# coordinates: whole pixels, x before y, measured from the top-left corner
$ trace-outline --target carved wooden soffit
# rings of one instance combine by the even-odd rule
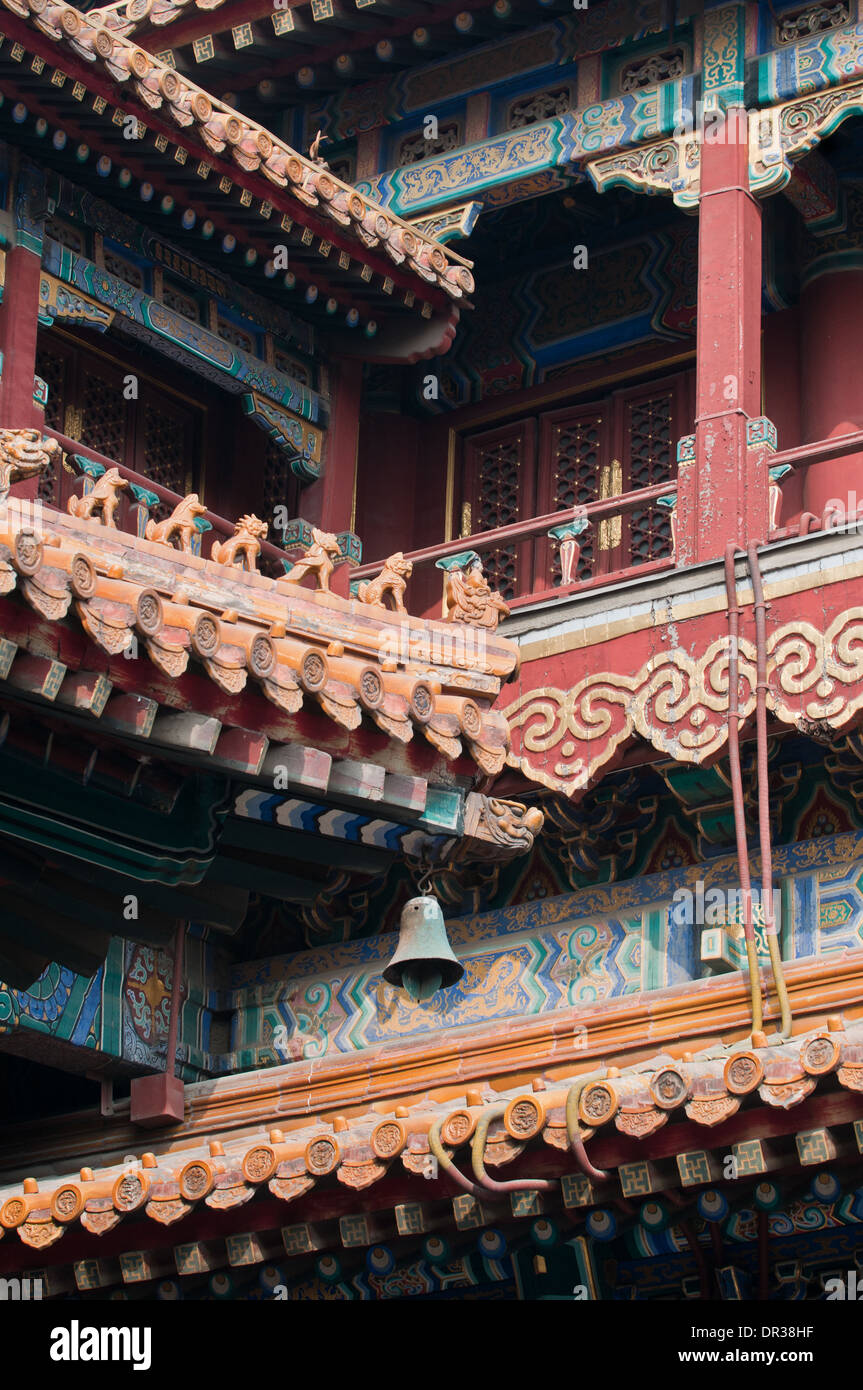
[[[470,792],[466,802],[463,840],[464,854],[459,849],[459,857],[504,860],[530,851],[536,837],[542,830],[545,819],[543,812],[536,806],[527,807],[519,802]]]
[[[772,108],[751,113],[749,121],[750,190],[761,197],[784,188],[792,178],[795,164],[831,134],[848,118],[863,113],[863,81],[858,80],[843,86],[796,98]]]
[[[689,209],[697,207],[700,194],[700,137],[698,131],[690,134],[672,137],[590,161],[585,166],[599,193],[613,186],[623,186],[639,192],[656,192],[671,193],[677,206]]]
[[[37,1249],[53,1245],[79,1223],[91,1233],[101,1234],[126,1217],[144,1215],[162,1225],[179,1223],[203,1205],[226,1212],[268,1193],[286,1204],[325,1184],[339,1182],[361,1191],[400,1171],[417,1182],[417,1197],[428,1191],[424,1180],[447,1177],[437,1169],[430,1134],[434,1129],[446,1155],[470,1173],[469,1146],[481,1119],[490,1120],[482,1156],[485,1167],[505,1167],[532,1145],[569,1151],[566,1109],[572,1091],[578,1089],[578,1136],[590,1146],[607,1126],[642,1142],[668,1124],[692,1122],[707,1131],[733,1115],[748,1098],[780,1112],[794,1108],[821,1086],[863,1094],[863,1024],[845,1029],[838,1017],[784,1044],[767,1046],[766,1036],[756,1034],[749,1045],[727,1048],[717,1045],[698,1055],[678,1060],[664,1054],[583,1086],[584,1067],[551,1083],[537,1077],[531,1090],[471,1091],[461,1104],[399,1106],[391,1116],[373,1112],[323,1125],[313,1120],[287,1133],[275,1128],[232,1143],[214,1140],[205,1148],[187,1146],[128,1160],[124,1166],[49,1179],[42,1188],[33,1178],[0,1191],[0,1232]],[[606,1199],[702,1185],[724,1175],[708,1145],[679,1152],[666,1176],[645,1160],[619,1165],[600,1189],[580,1174],[559,1175],[564,1206],[593,1208]],[[821,1165],[836,1153],[830,1130],[810,1127],[795,1135],[798,1164],[803,1168]],[[772,1167],[769,1142],[753,1137],[732,1146],[738,1176],[757,1179]],[[858,1149],[863,1151],[863,1122],[853,1128]]]
[[[108,28],[100,11],[89,15],[61,2],[45,6],[44,0],[0,0],[5,8],[41,32],[61,49],[68,49],[93,66],[91,70],[118,86],[127,84],[146,110],[158,112],[201,143],[213,155],[230,157],[244,174],[261,173],[275,188],[286,190],[293,200],[333,221],[364,248],[381,250],[395,265],[406,266],[426,283],[431,283],[457,301],[472,293],[476,283],[467,263],[334,176],[324,165],[299,154],[264,128],[192,83],[186,76],[124,37],[124,26]]]

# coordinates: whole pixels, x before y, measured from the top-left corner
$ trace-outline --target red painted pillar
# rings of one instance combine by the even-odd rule
[[[705,140],[701,146],[701,189],[698,254],[696,424],[693,448],[681,452],[677,509],[677,561],[682,565],[721,557],[728,541],[765,540],[767,531],[767,480],[764,453],[760,447],[748,448],[747,424],[761,415],[761,208],[748,189],[748,151],[746,142],[734,140],[734,122],[728,122],[729,141]]]
[[[2,355],[2,374],[0,378],[0,428],[14,428],[43,427],[44,414],[33,401],[39,304],[40,257],[31,250],[18,246],[7,252],[3,296],[0,306],[0,351]]]
[[[802,406],[804,442],[810,443],[863,429],[863,400],[859,386],[863,357],[859,336],[863,322],[863,270],[849,268],[822,275],[808,282],[801,295],[801,342],[806,352],[805,369],[802,375]],[[863,487],[860,483],[863,454],[859,453],[813,465],[806,470],[804,482],[804,507],[820,517],[828,501],[838,500],[846,512],[855,512],[863,500]],[[856,489],[857,499],[852,505],[848,490]]]
[[[351,530],[358,449],[363,362],[359,359],[341,359],[332,369],[332,401],[323,477],[304,490],[301,507],[303,517],[325,531],[337,533]],[[341,565],[331,578],[331,587],[335,592],[347,595],[349,591],[349,566]]]

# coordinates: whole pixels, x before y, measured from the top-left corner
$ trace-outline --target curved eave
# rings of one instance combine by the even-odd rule
[[[56,64],[62,52],[62,67],[68,76],[146,126],[146,135],[134,154],[155,163],[173,158],[167,149],[158,150],[153,142],[160,136],[214,172],[209,188],[218,189],[222,209],[237,209],[237,198],[259,198],[263,205],[287,216],[313,236],[346,254],[364,270],[359,284],[377,276],[386,295],[404,291],[400,304],[396,297],[386,304],[387,316],[411,319],[437,316],[452,320],[452,306],[474,290],[469,264],[334,177],[324,165],[304,158],[255,122],[244,117],[126,39],[91,23],[89,17],[68,5],[55,3],[34,17],[25,0],[1,0],[9,14],[3,22],[7,37],[46,63]]]

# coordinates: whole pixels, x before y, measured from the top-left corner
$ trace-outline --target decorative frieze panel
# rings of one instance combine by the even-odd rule
[[[509,105],[505,123],[507,129],[521,128],[563,113],[574,105],[574,94],[571,85],[565,84],[543,89],[526,96],[519,97]]]
[[[514,736],[509,762],[540,783],[573,794],[589,786],[602,768],[613,760],[618,749],[637,735],[682,762],[701,763],[723,747],[727,739],[727,695],[728,637],[721,637],[694,658],[680,649],[652,657],[634,675],[604,669],[564,690],[549,686],[525,692],[503,710]],[[824,632],[806,621],[793,621],[774,630],[768,641],[768,706],[782,722],[797,726],[808,719],[838,730],[852,723],[863,703],[863,608],[854,608],[840,615]],[[747,717],[755,711],[755,651],[753,643],[740,639],[741,717]]]
[[[794,164],[840,126],[847,118],[863,113],[863,82],[858,80],[847,85],[790,101],[776,107],[749,114],[749,135],[750,190],[761,196],[785,187],[791,178]],[[863,55],[863,25],[859,52]]]
[[[660,192],[671,193],[676,204],[683,208],[697,208],[700,192],[700,147],[698,135],[694,133],[642,146],[602,158],[589,161],[586,167],[598,191],[603,192],[609,187],[622,186],[641,192]]]
[[[792,44],[811,35],[838,28],[851,22],[853,17],[851,5],[843,0],[838,3],[808,5],[791,13],[777,16],[774,21],[776,42],[780,45]]]
[[[738,969],[741,910],[736,856],[728,853],[707,862],[446,921],[448,937],[466,972],[460,984],[419,1005],[385,984],[380,974],[395,947],[396,936],[388,934],[235,967],[230,1004],[237,1010],[232,1056],[224,1058],[225,1069],[316,1058],[516,1016],[536,1016],[632,995],[713,973],[717,956],[708,932],[724,933]],[[863,942],[863,897],[859,856],[863,835],[858,832],[775,849],[774,874],[790,882],[785,958],[845,950]],[[702,930],[694,915],[698,910],[715,923],[714,903],[727,903],[728,920]]]
[[[57,299],[59,290],[51,285],[63,286],[67,296],[80,301],[79,317],[99,323],[100,316],[107,316],[106,328],[116,314],[123,316],[128,331],[148,340],[162,353],[178,352],[187,367],[233,391],[250,390],[305,420],[321,424],[327,411],[322,397],[308,387],[292,379],[201,326],[93,264],[51,242],[46,242],[44,288],[40,290],[47,312],[52,317],[63,311]],[[74,306],[67,300],[69,314]]]
[[[422,133],[413,134],[401,141],[398,147],[397,158],[398,167],[402,168],[445,153],[458,147],[462,139],[460,122],[452,121],[440,124],[436,137],[428,140]]]
[[[686,67],[686,51],[681,45],[639,58],[623,65],[620,70],[618,78],[620,90],[625,93],[634,92],[648,86],[682,76]]]

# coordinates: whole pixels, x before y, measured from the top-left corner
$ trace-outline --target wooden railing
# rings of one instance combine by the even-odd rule
[[[43,433],[55,439],[69,458],[83,458],[105,471],[114,467],[130,486],[119,494],[120,502],[116,515],[118,529],[141,535],[148,517],[159,519],[170,514],[182,499],[181,495],[163,487],[146,477],[51,428],[45,428]],[[208,555],[214,540],[227,538],[234,534],[234,522],[206,509],[201,519],[204,524],[199,527],[201,554]],[[278,575],[283,574],[286,551],[266,540],[261,546],[261,570]],[[78,475],[69,491],[79,496],[85,489],[86,471],[80,469]],[[59,496],[47,500],[49,505],[60,505]],[[147,496],[155,501],[146,501]]]
[[[471,550],[481,556],[514,543],[548,537],[560,543],[562,582],[555,584],[550,574],[544,582],[507,601],[511,607],[535,602],[546,596],[565,594],[618,581],[622,578],[674,567],[673,553],[661,558],[631,563],[624,568],[577,581],[571,578],[576,571],[581,541],[588,527],[602,521],[627,515],[645,506],[667,501],[673,507],[677,490],[676,478],[662,483],[517,522],[500,528],[467,534],[455,539],[405,553],[405,557],[416,567],[440,562]],[[382,559],[361,565],[352,571],[351,583],[374,577],[385,563]]]

